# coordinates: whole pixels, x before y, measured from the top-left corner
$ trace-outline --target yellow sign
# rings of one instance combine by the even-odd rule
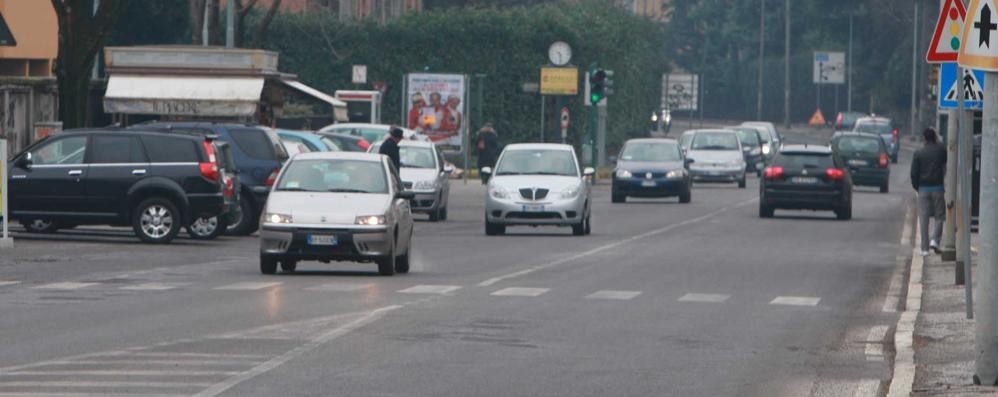
[[[993,0],[972,0],[967,10],[967,18],[964,23],[958,62],[963,67],[994,72],[998,72],[998,10]]]
[[[574,68],[541,67],[540,90],[541,95],[578,95],[578,70]]]
[[[826,121],[820,109],[818,109],[812,116],[810,120],[809,121],[809,125],[814,126],[822,126],[826,124]]]

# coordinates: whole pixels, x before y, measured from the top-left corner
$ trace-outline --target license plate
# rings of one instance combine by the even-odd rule
[[[654,187],[657,185],[655,181],[642,181],[641,186],[644,187]]]
[[[814,184],[818,182],[818,181],[817,177],[792,177],[791,180],[792,183],[803,184]]]
[[[543,212],[544,210],[544,206],[542,205],[523,205],[522,207],[522,211],[525,212]]]
[[[721,172],[717,171],[710,171],[709,170],[708,175],[713,176],[720,176],[721,174]]]
[[[867,166],[869,163],[867,161],[863,160],[849,160],[848,163],[849,165],[856,166]]]
[[[324,246],[333,246],[338,245],[338,240],[336,236],[332,235],[308,235],[307,241],[309,245]]]

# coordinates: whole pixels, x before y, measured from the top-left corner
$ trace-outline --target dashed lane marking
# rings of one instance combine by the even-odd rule
[[[76,290],[93,286],[99,285],[101,283],[81,282],[58,282],[37,286],[33,289],[52,290]]]
[[[122,290],[147,291],[163,291],[175,289],[186,284],[173,283],[169,284],[163,283],[144,283],[141,284],[126,286],[119,288]]]
[[[27,371],[0,372],[0,377],[7,376],[25,376],[29,375],[34,376],[201,376],[205,377],[212,376],[227,376],[236,375],[240,373],[239,371],[197,371],[171,370],[55,370],[51,371],[39,370],[25,370]]]
[[[805,297],[783,296],[779,296],[769,303],[772,305],[799,306],[816,306],[820,302],[821,298],[813,297]]]
[[[507,296],[530,297],[536,297],[542,295],[550,290],[546,288],[532,288],[514,287],[510,287],[496,291],[490,294],[494,296]]]
[[[643,292],[639,291],[613,290],[601,290],[589,295],[585,297],[588,299],[595,299],[618,300],[629,300],[635,298]]]
[[[0,280],[0,287],[8,286],[13,285],[19,284],[22,282],[20,281],[16,281]]]
[[[304,289],[308,291],[331,292],[349,292],[361,290],[371,287],[374,284],[345,283],[328,283],[306,288]]]
[[[216,290],[259,290],[273,287],[283,284],[280,282],[241,282],[227,285],[214,288],[212,289]]]
[[[677,300],[683,302],[696,302],[717,303],[721,303],[726,301],[731,295],[717,294],[688,293]]]
[[[397,291],[398,293],[415,294],[449,294],[462,288],[461,286],[447,285],[418,285]]]
[[[178,383],[164,382],[101,381],[16,381],[4,382],[0,381],[0,388],[48,387],[71,388],[174,388],[197,387],[209,387],[213,383],[191,382]]]

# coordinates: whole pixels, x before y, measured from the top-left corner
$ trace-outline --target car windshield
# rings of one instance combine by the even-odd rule
[[[401,166],[405,168],[436,168],[436,164],[434,160],[432,149],[428,147],[406,146],[400,146],[399,150],[400,154]]]
[[[876,154],[880,152],[880,143],[879,139],[875,138],[845,137],[844,138],[840,138],[837,144],[837,148],[840,152],[845,153]]]
[[[627,144],[621,153],[620,159],[626,161],[653,162],[672,162],[681,160],[681,153],[676,143],[668,142],[633,142]]]
[[[756,147],[760,145],[759,134],[755,130],[747,129],[737,129],[738,136],[741,141],[743,146]]]
[[[319,159],[293,160],[287,165],[277,185],[276,191],[334,192],[357,193],[387,194],[388,186],[384,168],[381,162],[365,160]]]
[[[532,150],[521,149],[507,151],[502,157],[496,169],[496,175],[553,175],[578,176],[575,159],[571,151],[563,150],[537,149]]]
[[[685,148],[688,148],[693,138],[693,134],[683,134],[680,138],[680,145]]]
[[[716,132],[705,132],[695,134],[690,147],[694,150],[717,150],[721,151],[738,150],[738,140],[736,135],[732,133]]]
[[[888,134],[892,133],[892,129],[890,124],[886,123],[870,122],[864,122],[858,123],[855,127],[855,131],[859,132],[881,134]]]

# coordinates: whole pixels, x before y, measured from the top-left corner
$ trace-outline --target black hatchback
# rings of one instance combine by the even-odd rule
[[[845,164],[850,172],[854,185],[873,186],[878,187],[881,193],[889,193],[890,163],[888,149],[879,136],[873,134],[850,132],[839,132],[832,136],[831,145],[833,150]]]
[[[764,169],[760,185],[759,215],[763,218],[773,217],[775,209],[832,210],[840,220],[852,219],[852,180],[840,158],[827,145],[784,145],[768,167]]]

